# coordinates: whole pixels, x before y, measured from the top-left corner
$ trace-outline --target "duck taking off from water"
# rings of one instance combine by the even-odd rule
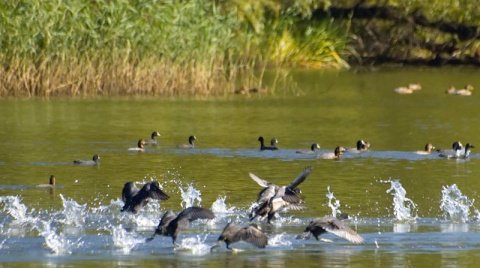
[[[157,235],[168,236],[172,237],[172,243],[175,244],[178,236],[181,231],[189,227],[189,222],[199,219],[214,219],[215,217],[214,213],[211,210],[199,207],[193,206],[185,209],[178,214],[178,216],[172,211],[166,212],[162,217],[157,228],[152,236],[145,241],[148,242],[152,241]]]
[[[305,181],[311,172],[312,167],[308,166],[288,185],[282,187],[262,179],[251,173],[249,173],[250,177],[263,188],[258,195],[257,201],[258,205],[253,207],[249,217],[251,221],[259,216],[263,218],[266,216],[268,217],[268,223],[270,223],[276,212],[284,208],[299,210],[304,208],[302,204],[303,200],[300,195],[301,192],[298,186]]]
[[[214,245],[211,249],[211,251],[220,246],[224,241],[227,249],[235,250],[232,248],[230,248],[230,244],[242,241],[249,243],[259,248],[265,248],[268,243],[268,238],[261,230],[259,226],[255,224],[251,224],[246,227],[240,227],[235,225],[234,223],[230,222],[226,226],[217,240],[217,244]]]
[[[334,217],[327,216],[327,217],[316,218],[312,220],[306,228],[301,238],[306,239],[310,238],[311,234],[319,241],[319,236],[327,232],[334,234],[356,244],[364,244],[364,239],[344,223],[338,219]]]
[[[140,189],[136,186],[134,182],[126,182],[122,190],[122,201],[124,201],[124,205],[121,211],[124,212],[131,212],[136,214],[146,205],[147,205],[150,199],[164,200],[168,200],[169,196],[161,190],[158,182],[154,181],[155,182],[148,182]]]

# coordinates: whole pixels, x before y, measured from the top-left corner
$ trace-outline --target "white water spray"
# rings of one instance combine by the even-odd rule
[[[450,220],[454,222],[460,222],[465,223],[469,218],[470,212],[470,208],[473,207],[474,199],[470,200],[467,196],[463,195],[461,191],[458,188],[456,184],[449,186],[442,186],[442,198],[440,204],[440,208],[443,212],[443,217]]]
[[[390,183],[391,187],[385,192],[392,194],[393,198],[394,214],[397,220],[404,221],[415,220],[417,216],[413,216],[412,214],[417,212],[418,209],[416,204],[410,199],[406,197],[406,191],[398,180],[390,180],[381,182],[385,183]]]
[[[136,245],[141,243],[145,243],[145,239],[138,236],[136,233],[132,232],[127,232],[127,230],[121,225],[117,226],[111,226],[112,230],[112,238],[114,246],[120,250],[123,254],[129,254]]]
[[[82,205],[79,204],[75,201],[71,199],[64,197],[61,193],[60,196],[62,200],[64,210],[63,211],[63,219],[62,219],[58,221],[66,225],[71,225],[79,227],[79,226],[83,226],[85,222],[86,210],[86,204]]]
[[[188,184],[188,186],[186,190],[184,190],[180,185],[180,190],[182,198],[181,206],[184,208],[190,207],[195,205],[200,206],[201,204],[202,198],[199,196],[201,196],[201,192],[195,188],[192,184]]]
[[[176,250],[182,250],[189,251],[191,254],[196,255],[205,255],[210,253],[210,251],[211,245],[205,244],[206,238],[207,240],[207,235],[203,235],[203,238],[201,235],[197,235],[194,237],[190,237],[182,239]]]
[[[66,238],[64,234],[57,234],[55,230],[51,228],[51,222],[43,221],[44,220],[39,220],[36,225],[35,228],[39,231],[41,236],[43,236],[45,240],[45,244],[54,254],[58,255],[62,255],[71,254],[73,249],[81,247],[83,244],[78,241],[74,242]]]
[[[214,213],[217,214],[231,214],[235,212],[235,207],[233,206],[229,208],[228,207],[225,202],[227,197],[225,196],[219,196],[214,203],[213,203],[211,208]]]
[[[340,201],[334,197],[333,192],[330,192],[330,186],[328,186],[327,188],[328,194],[327,192],[326,196],[328,199],[328,205],[332,210],[332,215],[333,217],[337,217],[337,213],[341,213],[340,209]],[[333,204],[332,202],[333,200]]]
[[[3,211],[4,211],[13,218],[13,220],[12,224],[17,225],[22,225],[27,223],[31,223],[35,221],[35,218],[32,217],[27,214],[27,206],[23,204],[22,205],[22,201],[21,197],[17,196],[2,196],[4,197],[0,197],[0,205],[4,204],[3,205]]]

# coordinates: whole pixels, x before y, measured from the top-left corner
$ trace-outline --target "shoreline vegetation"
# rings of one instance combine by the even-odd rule
[[[126,0],[112,1],[46,1],[24,0],[20,1],[10,1],[0,4],[1,67],[0,74],[0,96],[19,97],[84,96],[196,96],[220,95],[232,93],[240,86],[261,88],[263,75],[266,69],[274,66],[280,69],[288,65],[313,64],[329,68],[339,68],[347,65],[339,54],[346,45],[347,36],[336,26],[329,22],[304,23],[301,7],[293,5],[286,9],[275,1],[206,1],[202,0],[182,1],[130,1]],[[283,79],[280,70],[276,79]]]
[[[400,17],[378,17],[381,12],[365,12],[359,17],[359,7],[376,5],[374,1],[346,1],[314,0],[286,1],[272,0],[246,1],[207,1],[203,0],[181,1],[130,1],[126,0],[112,1],[51,1],[17,0],[0,3],[0,94],[1,98],[128,96],[195,96],[226,95],[238,92],[254,92],[247,89],[264,88],[264,78],[266,70],[276,70],[272,84],[266,85],[268,93],[275,89],[275,84],[288,80],[288,68],[315,68],[348,69],[351,63],[371,63],[373,58],[408,58],[429,57],[436,52],[436,58],[445,57],[445,53],[459,51],[473,59],[479,55],[478,42],[478,30],[472,35],[472,25],[467,33],[456,31],[443,34],[442,29],[429,26],[437,35],[427,34],[419,35],[416,27],[400,37],[393,36],[404,28],[412,28],[411,20],[403,20],[419,10],[394,8]],[[456,26],[479,21],[477,8],[473,4],[472,11],[455,10],[466,14]],[[436,51],[418,45],[427,38],[438,47]],[[397,51],[394,47],[406,44],[417,46],[416,54],[403,46]],[[410,6],[420,8],[421,1],[409,0]],[[392,31],[391,35],[380,36],[379,31]],[[451,40],[455,35],[463,37],[453,44]],[[331,3],[344,7],[339,12]],[[413,35],[410,44],[405,40]],[[397,38],[395,43],[387,38]]]

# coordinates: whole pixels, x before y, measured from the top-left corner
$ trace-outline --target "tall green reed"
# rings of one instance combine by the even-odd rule
[[[228,3],[198,0],[186,1],[140,1],[117,0],[82,1],[78,0],[62,1],[17,0],[0,2],[0,96],[16,96],[23,97],[65,95],[79,96],[159,95],[196,95],[225,94],[233,91],[238,84],[257,86],[262,84],[263,72],[268,65],[282,66],[286,63],[296,64],[312,56],[299,57],[303,52],[316,50],[309,47],[325,46],[324,40],[335,43],[336,35],[329,36],[329,28],[321,25],[313,27],[314,31],[326,31],[325,35],[312,38],[298,38],[305,29],[293,28],[286,22],[291,16],[280,17],[281,9],[275,1],[263,0],[256,8],[263,11],[251,14],[248,20],[240,7],[249,1],[233,1]],[[283,57],[276,49],[282,38],[279,32],[287,32],[295,41],[296,57]],[[328,60],[331,51],[327,51],[324,58],[320,57],[314,61]],[[340,42],[346,43],[344,37]]]

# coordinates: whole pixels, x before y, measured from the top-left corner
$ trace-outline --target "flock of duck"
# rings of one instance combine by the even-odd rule
[[[430,143],[426,143],[424,150],[420,150],[415,152],[416,154],[423,155],[428,155],[437,152],[439,157],[451,159],[465,159],[469,157],[472,148],[475,148],[474,144],[468,143],[464,146],[460,141],[455,141],[452,145],[452,150],[437,149]],[[342,156],[344,152],[362,152],[367,151],[370,147],[370,143],[366,141],[362,140],[358,140],[356,144],[356,148],[349,148],[345,149],[343,146],[338,146],[335,148],[333,153],[325,153],[318,156],[318,158],[327,159],[338,159]],[[264,138],[260,136],[258,140],[260,143],[260,150],[276,150],[280,149],[276,146],[278,142],[277,138],[272,138],[270,147],[264,144]],[[310,148],[310,150],[302,150],[296,151],[296,153],[303,154],[316,154],[316,150],[321,148],[318,143],[313,143]]]
[[[257,220],[261,221],[265,219],[268,224],[272,223],[277,212],[284,210],[300,210],[305,208],[298,186],[305,181],[312,171],[312,167],[306,167],[291,183],[285,186],[280,186],[260,178],[253,173],[249,173],[250,178],[263,188],[259,193],[257,199],[248,216],[250,222]],[[177,215],[172,211],[166,212],[162,217],[154,233],[146,242],[150,242],[157,236],[170,236],[175,246],[178,235],[189,226],[189,222],[199,219],[214,219],[215,215],[210,209],[193,206],[185,209]],[[121,212],[136,214],[153,199],[165,201],[170,198],[161,188],[158,182],[154,181],[145,184],[140,188],[133,182],[126,182],[123,188],[121,196],[124,203]],[[306,240],[312,235],[318,240],[320,235],[327,232],[334,234],[356,244],[363,244],[365,240],[341,220],[348,219],[348,215],[343,214],[336,218],[330,216],[312,219],[303,234],[297,237]],[[213,251],[224,242],[227,248],[231,250],[230,244],[242,241],[249,243],[259,248],[265,248],[268,243],[268,237],[255,222],[244,227],[240,227],[231,222],[225,226],[216,243],[211,249]],[[465,147],[461,142],[457,141],[452,144],[452,150],[436,150],[440,158],[469,158],[470,149],[475,147],[468,142]],[[371,144],[362,140],[358,140],[355,148],[346,149],[341,146],[337,146],[334,152],[320,155],[324,159],[339,159],[346,150],[357,152],[367,151]],[[142,139],[138,141],[138,146],[127,150],[143,151],[146,144],[158,144],[157,138],[161,134],[155,131],[151,134],[151,139],[146,141]],[[260,150],[278,150],[276,138],[272,138],[269,146],[265,145],[265,139],[259,136]],[[73,160],[74,165],[98,165],[99,156],[95,154],[91,160]],[[188,144],[179,144],[177,148],[194,149],[196,137],[192,135],[188,139]],[[295,152],[301,154],[315,154],[320,147],[317,143],[313,143],[309,150],[300,150]],[[430,154],[435,152],[435,147],[429,142],[423,151],[414,152],[418,154]],[[55,176],[51,175],[49,184],[39,185],[41,187],[55,187]]]
[[[468,84],[463,88],[459,89],[457,89],[453,86],[446,90],[446,94],[452,95],[467,96],[471,96],[474,89],[472,85]],[[398,87],[394,89],[394,92],[400,94],[410,94],[414,93],[414,92],[422,89],[422,86],[419,84],[408,84],[410,85]]]
[[[451,159],[467,159],[471,153],[471,149],[476,147],[472,143],[467,143],[464,147],[463,144],[459,141],[455,141],[452,145],[452,149],[450,150],[443,150],[439,149],[435,150],[435,148],[431,143],[427,143],[424,150],[422,151],[417,151],[416,154],[419,154],[424,155],[433,153],[435,151],[437,152],[439,157],[441,157]]]
[[[251,173],[249,175],[262,189],[258,195],[256,203],[248,216],[251,222],[257,219],[266,219],[268,224],[272,223],[276,213],[284,209],[295,210],[304,209],[301,192],[298,186],[305,181],[312,171],[312,167],[306,167],[289,185],[279,186],[271,182],[262,179]],[[193,206],[185,209],[177,215],[172,211],[168,211],[162,216],[158,225],[153,234],[146,242],[150,242],[157,236],[170,236],[175,246],[178,235],[189,226],[189,222],[199,219],[214,219],[215,215],[210,209]],[[152,200],[160,200],[165,201],[170,198],[161,188],[157,181],[145,183],[140,189],[134,182],[126,182],[122,190],[122,200],[124,204],[120,212],[136,214]],[[230,221],[225,227],[219,237],[216,244],[212,246],[211,251],[225,243],[227,249],[232,249],[229,245],[241,241],[249,243],[259,248],[265,248],[268,243],[268,238],[257,223],[252,223],[247,226],[241,227]],[[364,243],[364,239],[344,223],[342,219],[347,219],[348,215],[342,214],[340,218],[324,217],[313,219],[299,238],[308,239],[312,234],[318,241],[320,235],[326,232],[332,233],[353,243],[360,244]],[[139,139],[137,147],[127,149],[130,151],[143,151],[146,144],[159,144],[156,138],[161,135],[154,130],[150,140]],[[96,153],[91,160],[73,160],[74,165],[98,165],[100,157]],[[273,138],[269,146],[265,146],[263,137],[259,137],[260,150],[278,150],[277,144],[278,140]],[[326,154],[321,157],[338,159],[345,150],[342,146],[338,146],[333,153]],[[194,149],[196,137],[192,135],[188,139],[188,144],[178,144],[177,148]],[[369,149],[370,144],[360,139],[357,143],[357,149],[361,151]],[[297,151],[297,153],[308,154],[314,153],[320,147],[317,143],[311,145],[311,150]],[[38,186],[55,186],[55,178],[52,174],[50,184]]]
[[[312,171],[312,167],[306,167],[289,185],[279,186],[271,182],[262,179],[251,173],[248,175],[263,188],[259,193],[256,203],[248,216],[251,222],[258,218],[267,219],[267,223],[271,225],[276,213],[284,209],[297,210],[305,208],[298,186],[305,181]],[[173,211],[168,211],[162,216],[158,225],[153,234],[146,242],[150,242],[157,236],[171,236],[174,246],[181,231],[189,227],[189,223],[198,219],[214,219],[215,215],[210,209],[194,206],[183,209],[177,216]],[[313,235],[318,241],[320,235],[327,232],[334,234],[356,244],[363,244],[365,240],[341,220],[349,218],[345,213],[338,218],[328,216],[312,219],[302,234],[297,237],[301,239],[308,239]],[[268,243],[268,236],[263,232],[258,224],[254,223],[241,227],[230,221],[224,228],[217,241],[211,248],[211,252],[225,243],[227,249],[236,250],[229,245],[241,241],[249,243],[259,248],[265,248]],[[124,186],[122,192],[122,198],[124,205],[121,211],[136,214],[152,199],[167,201],[170,197],[161,190],[158,182],[154,181],[145,184],[139,189],[134,182],[127,182]]]

